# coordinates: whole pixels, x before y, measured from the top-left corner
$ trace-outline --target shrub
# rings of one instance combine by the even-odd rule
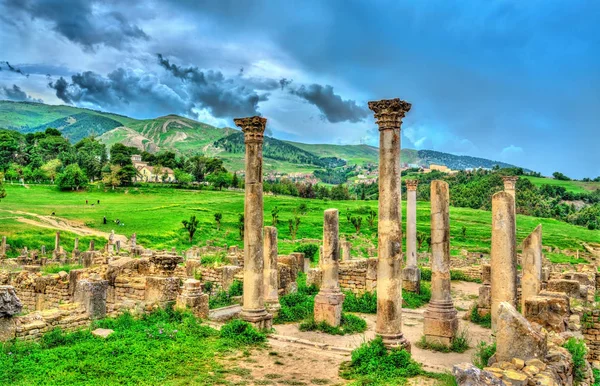
[[[234,280],[230,287],[228,291],[228,293],[230,297],[237,296],[242,296],[243,294],[243,282],[242,282],[238,280]]]
[[[304,253],[305,257],[309,258],[311,262],[315,263],[318,262],[318,255],[317,253],[319,249],[319,246],[315,244],[297,244],[299,245],[295,246],[294,251],[297,252]]]
[[[227,323],[221,328],[220,335],[221,338],[229,340],[236,343],[247,344],[258,344],[266,341],[266,335],[258,330],[249,323],[238,319],[234,319]]]
[[[484,316],[480,316],[478,310],[477,304],[475,304],[471,307],[470,320],[471,322],[479,325],[485,328],[491,328],[491,314],[489,313]]]
[[[371,384],[377,382],[384,382],[384,384],[399,383],[405,378],[416,376],[423,373],[420,364],[414,361],[408,351],[396,348],[389,350],[384,346],[381,336],[371,341],[364,343],[358,348],[352,352],[351,361],[348,365],[343,368],[339,375],[346,379],[355,379],[359,381],[359,384]]]
[[[477,346],[476,345],[475,352],[473,355],[473,364],[481,369],[488,366],[488,362],[491,357],[495,354],[496,350],[496,342],[491,343],[487,343],[481,340]]]
[[[407,291],[402,291],[403,303],[403,307],[411,309],[415,309],[423,306],[429,302],[431,297],[431,292],[430,283],[425,282],[421,282],[421,286],[419,294]]]
[[[586,375],[586,359],[587,349],[584,341],[580,339],[570,338],[565,343],[563,347],[567,349],[571,354],[573,362],[574,378],[574,382],[580,382],[584,380]]]
[[[346,296],[343,303],[343,311],[350,312],[354,312],[375,314],[377,311],[377,297],[376,292],[364,292],[359,295],[357,295],[350,291],[344,291]]]
[[[424,281],[431,281],[431,269],[429,268],[421,268],[421,280]]]
[[[49,264],[51,265],[47,265],[43,266],[41,270],[43,274],[54,274],[58,273],[62,271],[69,273],[71,270],[83,268],[83,266],[78,264],[67,264],[63,265],[55,264]]]
[[[427,342],[425,336],[422,336],[420,340],[416,344],[416,346],[422,349],[441,352],[446,353],[453,352],[462,353],[469,349],[468,329],[461,329],[458,333],[449,346],[444,345],[439,343]]]
[[[314,296],[318,293],[319,289],[314,283],[307,287],[306,280],[307,278],[305,273],[299,273],[297,279],[298,291],[295,293],[290,293],[279,298],[279,300],[281,307],[276,318],[274,320],[275,324],[290,322],[296,322],[312,317],[314,310]]]
[[[477,278],[472,278],[464,274],[464,272],[455,270],[451,270],[450,272],[451,280],[460,281],[473,282],[477,283],[481,283],[481,279]]]
[[[301,323],[299,327],[300,331],[319,331],[333,335],[343,335],[365,332],[367,327],[366,321],[361,318],[354,315],[342,313],[340,327],[334,327],[323,321],[318,323],[312,318]]]

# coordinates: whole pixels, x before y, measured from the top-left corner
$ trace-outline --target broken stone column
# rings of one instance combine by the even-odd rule
[[[496,362],[500,362],[504,361],[509,362],[514,358],[518,358],[527,361],[531,359],[538,359],[544,361],[547,353],[547,339],[546,334],[535,328],[520,314],[516,310],[513,305],[507,302],[499,302],[496,317],[496,343],[497,347],[495,357]]]
[[[521,284],[522,288],[521,297],[521,310],[525,310],[525,301],[530,298],[537,296],[541,290],[542,278],[542,226],[541,224],[523,241],[522,272]]]
[[[426,342],[449,346],[456,335],[458,327],[457,311],[454,306],[451,294],[450,263],[450,241],[449,232],[450,228],[449,215],[449,187],[447,182],[436,180],[431,182],[431,247],[432,251],[431,262],[431,299],[427,309],[424,313],[424,334]]]
[[[65,254],[63,249],[60,245],[60,232],[56,232],[55,241],[55,247],[53,253],[53,258],[56,259],[64,259],[64,254]]]
[[[208,294],[203,294],[201,282],[199,280],[191,279],[187,279],[184,283],[182,292],[177,297],[176,304],[176,308],[181,310],[190,309],[195,316],[204,319],[208,318],[209,308],[209,298]]]
[[[268,226],[264,228],[264,300],[265,306],[268,312],[275,316],[281,307],[279,303],[278,292],[279,287],[278,276],[278,271],[277,260],[278,256],[277,235],[277,228],[275,227]]]
[[[342,250],[341,261],[347,261],[351,259],[351,243],[347,240],[344,239],[342,242],[342,246],[341,248]]]
[[[490,314],[491,306],[491,265],[487,264],[483,264],[481,267],[482,271],[482,286],[479,287],[479,295],[477,304],[479,316],[483,317]]]
[[[263,145],[263,137],[267,119],[255,116],[251,117],[234,119],[234,123],[241,128],[244,134],[245,148],[245,165],[246,169],[245,178],[244,233],[244,271],[242,319],[247,321],[262,329],[270,329],[272,325],[272,316],[266,310],[264,304],[264,290],[263,286],[264,278],[263,229],[263,175],[262,171],[263,161],[262,149]]]
[[[314,303],[314,318],[317,323],[323,321],[332,326],[338,327],[341,322],[342,308],[345,295],[340,290],[338,277],[339,271],[339,222],[337,209],[329,209],[324,212],[323,241],[323,260],[321,265],[322,271],[322,282],[319,293],[316,295]]]
[[[108,284],[108,280],[81,280],[77,282],[75,290],[74,297],[75,301],[81,303],[89,314],[91,319],[100,319],[106,317],[106,301]]]
[[[6,236],[2,236],[2,239],[0,243],[0,259],[5,258],[6,258],[6,247],[7,243],[6,240]]]
[[[400,154],[401,142],[400,131],[402,119],[411,108],[411,104],[397,98],[388,100],[373,101],[368,103],[369,108],[373,111],[380,134],[379,151],[379,186],[378,231],[377,299],[377,312],[376,333],[382,337],[384,344],[388,347],[403,347],[410,351],[410,344],[402,332],[402,230],[400,218],[401,207],[400,172]]]
[[[75,238],[74,244],[74,248],[72,252],[72,258],[74,259],[78,259],[80,254],[79,247],[79,238]]]
[[[411,292],[420,293],[420,286],[421,272],[417,265],[417,241],[416,218],[416,191],[418,184],[418,180],[406,180],[407,192],[407,226],[406,224],[407,234],[406,238],[407,242],[407,249],[406,266],[403,270],[403,289]]]
[[[491,264],[491,278],[492,300],[491,308],[492,322],[492,329],[496,330],[496,324],[498,316],[498,308],[501,302],[506,302],[516,308],[517,291],[516,246],[516,233],[514,217],[514,198],[507,192],[498,192],[492,196],[492,229],[491,252],[490,256]]]

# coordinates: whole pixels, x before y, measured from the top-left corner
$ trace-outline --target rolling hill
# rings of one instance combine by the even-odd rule
[[[238,130],[230,128],[218,128],[201,122],[175,115],[170,115],[153,119],[140,120],[116,114],[87,109],[61,105],[57,106],[39,103],[0,101],[0,128],[12,129],[24,133],[41,131],[48,127],[56,128],[74,143],[92,134],[108,146],[120,143],[150,152],[171,151],[188,156],[199,153],[222,158],[229,170],[243,170],[243,156],[244,150],[242,133]],[[265,170],[284,172],[309,172],[319,168],[340,166],[348,164],[378,163],[378,148],[366,145],[308,144],[267,138],[264,145]],[[444,165],[452,169],[491,168],[496,165],[503,167],[512,167],[508,164],[476,157],[460,156],[429,150],[402,149],[402,163],[424,166],[428,166],[432,163]]]

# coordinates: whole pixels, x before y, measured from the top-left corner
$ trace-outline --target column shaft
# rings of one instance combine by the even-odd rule
[[[278,274],[277,259],[278,255],[277,236],[277,228],[268,226],[264,228],[264,301],[267,309],[270,313],[274,313],[278,311],[280,307],[278,296]]]

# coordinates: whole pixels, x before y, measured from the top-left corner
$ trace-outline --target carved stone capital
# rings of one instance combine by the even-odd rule
[[[399,129],[402,123],[402,119],[411,108],[411,104],[398,98],[385,100],[372,101],[368,103],[368,107],[374,112],[375,119],[380,131],[388,129]]]
[[[517,181],[520,178],[517,176],[503,176],[502,178],[504,183],[505,189],[515,189]]]
[[[253,117],[239,118],[234,119],[235,125],[241,128],[245,136],[245,143],[254,142],[262,142],[266,125],[267,119],[262,117],[256,116],[251,116]]]
[[[418,184],[418,180],[405,180],[405,183],[408,191],[416,191],[417,189]]]

